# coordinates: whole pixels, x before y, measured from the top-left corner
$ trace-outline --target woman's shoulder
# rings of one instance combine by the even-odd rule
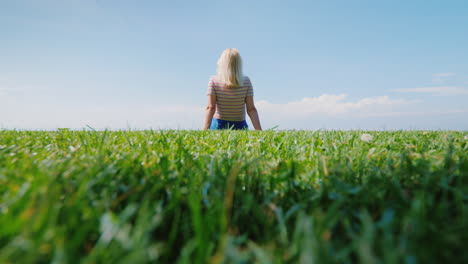
[[[244,85],[250,85],[251,83],[250,78],[248,76],[244,76]]]
[[[216,77],[217,76],[214,75],[210,76],[209,80],[208,84],[209,82],[209,86],[216,86],[218,82]]]

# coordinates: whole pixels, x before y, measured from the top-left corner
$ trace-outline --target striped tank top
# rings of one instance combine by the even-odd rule
[[[231,121],[241,121],[245,120],[245,101],[247,96],[253,96],[253,88],[249,78],[245,75],[243,85],[239,87],[231,88],[226,87],[218,81],[216,76],[212,76],[209,81],[207,95],[216,95],[216,110],[214,118],[219,119]]]

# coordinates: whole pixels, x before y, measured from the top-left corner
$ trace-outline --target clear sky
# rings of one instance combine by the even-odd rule
[[[269,1],[93,0],[0,0],[0,129],[53,129],[63,127],[80,129],[88,125],[95,128],[126,129],[168,128],[198,129],[202,127],[208,80],[216,71],[216,62],[223,49],[230,47],[237,48],[243,57],[245,75],[249,76],[254,86],[255,99],[264,128],[293,129],[468,129],[468,0],[449,0],[339,1],[332,0],[316,1]]]

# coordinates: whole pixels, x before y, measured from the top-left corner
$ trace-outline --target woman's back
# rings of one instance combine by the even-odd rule
[[[246,111],[251,119],[253,125],[256,130],[262,130],[258,114],[253,101],[253,90],[251,82],[249,78],[243,75],[242,68],[242,60],[238,51],[232,48],[227,48],[221,55],[218,61],[218,71],[217,75],[210,78],[208,86],[208,102],[205,113],[205,119],[203,127],[204,130],[211,129],[248,129],[248,125],[245,119]]]
[[[245,120],[245,102],[247,96],[253,96],[253,88],[249,78],[245,75],[244,78],[243,85],[238,87],[227,87],[222,83],[218,80],[217,76],[212,76],[209,81],[208,88],[208,95],[216,95],[216,112],[214,116],[217,119],[232,121],[241,121]]]

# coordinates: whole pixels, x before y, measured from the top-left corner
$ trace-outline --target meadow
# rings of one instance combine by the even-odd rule
[[[0,131],[0,263],[408,263],[468,263],[468,138],[466,132],[448,131],[128,131],[73,131],[63,129],[55,131]]]

